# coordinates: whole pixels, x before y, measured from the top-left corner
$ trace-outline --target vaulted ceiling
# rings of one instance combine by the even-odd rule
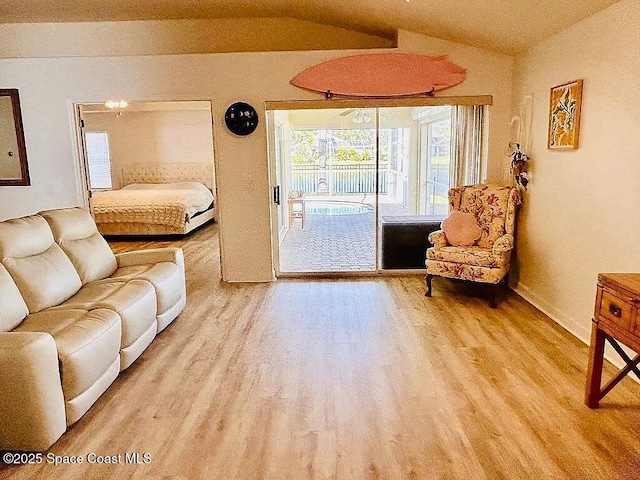
[[[565,28],[617,2],[619,0],[233,0],[24,0],[1,0],[0,5],[0,23],[69,22],[186,19],[258,17],[293,17],[391,38],[401,29],[511,54],[523,51]]]

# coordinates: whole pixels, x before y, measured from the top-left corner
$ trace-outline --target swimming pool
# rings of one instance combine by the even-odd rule
[[[307,201],[305,205],[305,213],[308,215],[346,215],[368,213],[374,212],[374,206],[351,202],[323,202]]]

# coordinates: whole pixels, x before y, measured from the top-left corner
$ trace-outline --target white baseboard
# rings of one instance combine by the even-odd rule
[[[586,332],[584,326],[568,315],[560,311],[548,302],[535,293],[528,287],[520,283],[510,288],[529,303],[588,346],[590,343],[590,327]],[[605,359],[621,370],[626,364],[617,354],[614,350],[608,346],[605,350]],[[637,382],[640,383],[640,380],[633,375],[628,375]]]
[[[515,287],[511,287],[515,292],[529,303],[546,315],[559,325],[587,345],[590,343],[590,327],[585,330],[584,326],[568,315],[556,308],[525,285],[518,283]]]

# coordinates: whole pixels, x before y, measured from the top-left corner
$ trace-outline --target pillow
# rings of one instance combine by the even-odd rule
[[[478,225],[476,219],[472,214],[454,210],[447,218],[442,221],[441,227],[446,237],[449,244],[455,246],[471,246],[479,239],[482,233],[482,229]]]

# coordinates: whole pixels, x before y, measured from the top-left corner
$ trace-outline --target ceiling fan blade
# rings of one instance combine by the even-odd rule
[[[352,108],[354,109],[348,109],[338,115],[343,116],[347,116],[351,114],[352,113],[358,109]]]

